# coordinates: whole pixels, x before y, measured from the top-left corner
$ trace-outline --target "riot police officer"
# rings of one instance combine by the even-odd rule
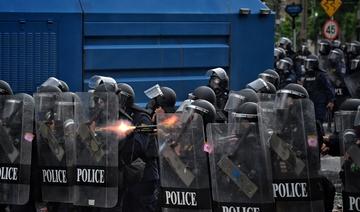
[[[251,207],[260,209],[260,211],[274,211],[274,203],[271,185],[272,181],[270,160],[268,157],[268,150],[260,139],[260,134],[258,122],[257,103],[251,102],[246,102],[233,111],[229,115],[233,121],[227,124],[222,124],[214,123],[208,125],[208,136],[210,144],[214,148],[210,155],[210,167],[213,185],[217,189],[213,189],[213,211],[230,211],[230,209],[240,205],[243,211],[251,210],[247,204],[251,204]],[[246,153],[251,152],[251,154]]]
[[[337,48],[332,50],[331,50],[328,57],[329,57],[329,69],[328,71],[331,82],[335,89],[335,94],[336,96],[334,110],[335,112],[345,99],[349,97],[349,93],[346,87],[344,79],[346,72],[346,68],[344,54],[342,50]]]
[[[213,89],[207,86],[198,86],[193,92],[188,94],[188,99],[183,102],[179,107],[177,111],[180,112],[188,105],[195,100],[200,99],[206,100],[207,101],[214,105],[216,104],[216,95]]]
[[[140,211],[157,211],[157,197],[156,193],[158,185],[159,177],[157,158],[157,148],[156,143],[152,134],[140,132],[134,132],[126,138],[126,141],[123,147],[119,148],[119,156],[120,164],[123,163],[127,167],[138,168],[137,173],[141,175],[138,182],[134,182],[133,179],[125,178],[125,186],[126,192],[122,201],[123,205],[123,212]],[[152,124],[151,118],[147,111],[138,106],[134,103],[135,93],[131,86],[125,83],[117,83],[120,106],[131,118],[134,126],[148,125]],[[139,164],[143,164],[143,169]]]
[[[350,68],[351,62],[351,60],[355,58],[360,55],[360,42],[358,41],[353,41],[349,43],[348,43],[346,47],[346,58],[348,74],[352,74],[351,67]]]
[[[177,110],[175,109],[176,99],[176,94],[174,90],[168,87],[159,87],[161,93],[155,97],[151,98],[151,99],[146,106],[146,108],[150,114],[152,118],[152,121],[155,122],[156,120],[156,114],[159,113],[173,113]]]
[[[41,87],[52,86],[50,87],[55,87],[59,88],[61,92],[69,92],[69,87],[66,82],[65,82],[54,77],[49,77],[46,81],[42,83],[40,87],[37,89],[40,89]]]
[[[276,65],[277,61],[286,57],[286,52],[283,48],[279,47],[275,47],[274,50],[274,68],[276,68]]]
[[[10,86],[6,81],[0,80],[0,95],[12,95],[13,93],[13,92]],[[0,212],[4,212],[6,211],[5,207],[6,209],[6,205],[0,205]]]
[[[313,102],[315,106],[315,115],[316,119],[319,123],[320,128],[325,120],[327,109],[331,111],[333,110],[335,98],[335,93],[334,88],[331,83],[328,77],[326,72],[319,68],[319,61],[318,57],[314,55],[310,55],[305,61],[305,77],[303,85],[309,93],[309,97]]]
[[[293,50],[293,46],[292,42],[289,38],[285,37],[281,37],[278,43],[278,47],[283,48],[286,52],[286,56],[292,59],[292,61],[295,57],[295,52]]]
[[[209,79],[208,86],[214,91],[216,95],[216,104],[214,104],[217,110],[223,110],[226,103],[228,97],[229,87],[229,78],[227,74],[224,69],[220,68],[214,68],[216,69],[211,69],[207,71],[207,75],[211,77]]]
[[[326,211],[331,211],[334,191],[333,187],[325,179],[320,177],[318,173],[320,166],[319,149],[319,145],[316,139],[316,129],[313,103],[308,99],[309,95],[305,88],[297,84],[290,84],[277,92],[277,96],[274,103],[268,102],[260,103],[260,111],[262,126],[266,128],[261,129],[264,133],[263,139],[270,143],[270,147],[272,151],[272,159],[274,183],[273,185],[276,202],[277,211],[324,211],[324,206],[327,205]],[[290,192],[287,196],[283,191],[285,184],[290,185],[295,182],[299,182],[299,180],[303,182],[305,187],[312,186],[306,195],[291,195],[292,192],[289,186]],[[325,205],[323,199],[325,198]]]
[[[161,114],[157,117],[158,129],[157,133],[159,146],[159,155],[161,179],[161,188],[162,196],[167,197],[161,199],[161,205],[164,211],[183,211],[184,208],[188,211],[211,211],[212,204],[211,199],[209,172],[207,161],[207,154],[204,152],[206,148],[204,129],[208,123],[212,123],[215,119],[216,113],[215,107],[208,101],[201,99],[197,99],[185,107],[182,113],[166,114]],[[192,201],[188,201],[184,204],[180,203],[186,200],[191,200],[187,197],[183,196],[185,193],[192,194]],[[162,124],[174,119],[177,120],[170,125]]]
[[[340,109],[337,114],[337,120],[336,125],[339,137],[340,143],[340,152],[343,157],[344,161],[342,165],[342,171],[339,173],[343,183],[343,205],[344,211],[358,211],[359,206],[357,199],[359,195],[360,191],[360,180],[359,182],[360,170],[359,150],[360,142],[360,108],[359,110],[360,103],[360,99],[347,99],[340,107]]]
[[[301,82],[305,74],[304,66],[304,62],[307,56],[309,56],[311,53],[308,48],[307,44],[305,43],[304,42],[301,46],[301,48],[298,52],[294,60],[294,68],[297,80]]]
[[[237,110],[243,104],[247,102],[252,102],[256,103],[259,101],[259,97],[256,92],[252,89],[248,88],[246,88],[239,91],[230,91],[229,97],[224,109],[226,111],[231,114],[233,112]],[[230,117],[228,121],[231,122],[232,120],[231,121]]]
[[[319,63],[319,67],[324,70],[327,71],[329,66],[328,56],[331,50],[331,42],[329,40],[323,39],[325,40],[321,40],[318,45],[319,45],[319,60],[318,58]]]
[[[272,69],[266,69],[266,70],[258,75],[258,78],[261,78],[266,81],[271,83],[277,88],[279,87],[280,79],[280,77],[278,73]]]
[[[283,88],[284,87],[288,84],[291,83],[295,83],[297,79],[296,80],[296,75],[293,70],[293,61],[291,58],[287,57],[285,57],[277,62],[276,67],[276,72],[279,74],[280,78],[280,83],[279,88]]]

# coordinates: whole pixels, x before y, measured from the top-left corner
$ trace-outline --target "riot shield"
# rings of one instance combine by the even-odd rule
[[[257,93],[258,97],[259,97],[259,101],[261,102],[274,101],[276,96],[275,94],[259,93]]]
[[[211,197],[208,171],[207,155],[203,150],[205,138],[204,139],[203,121],[200,115],[193,113],[191,115],[183,113],[175,114],[162,114],[157,117],[158,129],[159,159],[161,182],[161,203],[162,211],[211,211]]]
[[[270,150],[273,179],[273,188],[277,211],[311,211],[316,212],[325,210],[322,199],[323,194],[320,176],[318,174],[320,168],[319,149],[319,145],[317,140],[314,107],[312,102],[308,99],[295,100],[288,96],[282,96],[286,98],[278,98],[273,102],[261,102],[259,105],[259,120],[261,136],[262,141],[268,145]]]
[[[360,147],[359,126],[357,122],[357,112],[353,111],[338,111],[336,114],[336,128],[339,134],[340,142],[340,151],[342,155],[342,160],[343,164],[342,167],[344,175],[343,176],[343,203],[344,211],[360,211],[360,207],[358,200],[360,197]]]
[[[352,98],[360,98],[360,72],[357,72],[350,75],[347,75],[344,79],[346,86]]]
[[[37,140],[38,156],[38,163],[40,170],[42,198],[44,202],[54,202],[71,203],[73,198],[72,194],[73,194],[68,171],[67,170],[70,165],[69,160],[72,156],[69,148],[74,141],[76,133],[76,125],[74,117],[75,99],[75,95],[72,93],[34,93],[35,103],[35,113]]]
[[[33,132],[33,123],[34,101],[32,97],[26,94],[15,94],[17,95],[0,96],[0,134],[1,138],[0,147],[0,204],[12,204],[21,205],[27,203],[29,198],[30,186],[31,159],[32,143],[34,137]]]
[[[216,123],[207,125],[207,134],[208,142],[212,150],[209,154],[212,188],[213,203],[214,211],[274,211],[274,202],[272,188],[272,182],[270,158],[267,147],[260,141],[259,128],[257,122],[249,122],[243,119],[238,122],[227,124],[218,124]]]
[[[76,139],[71,148],[74,156],[73,161],[74,201],[75,205],[109,208],[113,207],[117,204],[118,196],[118,140],[115,134],[107,130],[109,126],[113,126],[118,117],[117,96],[111,93],[102,93],[96,92],[94,93],[75,93],[79,98],[79,102],[75,107],[75,119],[78,124],[78,133]]]

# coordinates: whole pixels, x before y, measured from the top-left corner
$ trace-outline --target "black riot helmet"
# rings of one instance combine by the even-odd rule
[[[0,80],[0,95],[13,95],[13,92],[10,86],[6,81]]]
[[[129,108],[134,105],[135,93],[132,87],[129,85],[125,83],[118,83],[117,85],[117,89],[116,93],[118,97],[119,101],[119,107],[122,108]]]
[[[321,40],[319,43],[319,51],[320,55],[324,55],[326,56],[330,53],[331,47],[331,42],[329,40],[323,39],[325,40]]]
[[[226,72],[223,68],[214,68],[216,69],[211,69],[207,71],[207,75],[210,76],[209,82],[208,84],[214,91],[219,90],[228,90],[229,84],[229,78]]]
[[[275,47],[274,50],[274,60],[275,62],[286,57],[286,52],[283,48],[279,47]]]
[[[243,104],[247,102],[252,102],[257,103],[259,100],[259,98],[257,94],[254,90],[249,88],[246,88],[239,91],[230,91],[228,100],[224,108],[225,111],[230,112],[235,111]]]
[[[215,120],[216,114],[216,110],[214,106],[214,105],[207,101],[202,99],[197,99],[199,100],[196,100],[190,104],[186,106],[185,110],[184,112],[186,117],[187,116],[186,114],[191,114],[195,113],[198,114],[202,116],[204,122],[204,126],[209,123],[213,123]]]
[[[341,62],[344,58],[344,54],[342,50],[337,48],[332,50],[331,50],[328,56],[328,58],[331,64],[337,64]]]
[[[353,41],[347,45],[347,53],[353,55],[353,56],[357,56],[360,55],[360,42],[358,41]]]
[[[41,84],[40,87],[48,87],[46,86],[56,87],[60,89],[62,93],[63,92],[67,92],[69,91],[69,87],[68,86],[65,82],[54,77],[49,77],[46,81]]]
[[[61,92],[69,92],[70,90],[68,85],[65,81],[61,80],[59,80],[60,84],[61,84],[61,88],[59,88],[63,91]]]
[[[291,105],[292,99],[302,99],[309,98],[309,95],[306,89],[302,86],[298,84],[294,83],[291,83],[287,85],[282,89],[278,90],[276,94],[275,105],[277,109],[283,109],[288,107]]]
[[[343,48],[342,47],[341,48],[342,44],[340,40],[335,40],[333,41],[332,42],[332,48],[334,49],[338,48],[339,49]]]
[[[292,42],[289,38],[285,37],[281,37],[279,41],[279,45],[278,46],[286,50],[287,51],[291,50],[292,48]]]
[[[95,88],[94,92],[109,92],[116,93],[117,91],[117,86],[116,84],[108,83],[109,82],[105,82],[99,85]]]
[[[340,105],[339,110],[342,111],[358,111],[358,107],[360,106],[360,99],[357,99],[351,98],[346,100]]]
[[[276,89],[274,85],[272,83],[268,82],[261,78],[259,78],[255,80],[246,85],[246,87],[252,89],[257,93],[268,93],[272,94],[276,93]]]
[[[319,60],[317,56],[315,55],[310,55],[305,59],[304,64],[305,71],[309,73],[313,73],[313,72],[318,70],[319,68]]]
[[[359,72],[360,70],[360,56],[356,57],[356,58],[351,60],[350,64],[350,68],[352,72]]]
[[[110,77],[101,76],[97,75],[95,75],[91,77],[88,82],[88,87],[91,89],[96,89],[96,87],[105,82],[112,84],[116,84],[116,80]]]
[[[160,95],[154,98],[156,105],[162,107],[165,111],[166,112],[175,112],[176,96],[176,94],[174,90],[168,87],[160,87],[161,92],[162,90],[162,95]]]
[[[298,84],[294,83],[291,83],[287,85],[282,89],[277,91],[277,94],[287,94],[291,96],[292,98],[297,99],[305,98],[309,98],[309,95],[306,89],[302,86]]]
[[[232,118],[246,120],[250,122],[258,122],[257,103],[251,102],[246,102],[239,107],[231,114]]]
[[[279,74],[275,71],[271,69],[268,69],[258,75],[258,78],[260,78],[266,81],[271,83],[272,84],[276,87],[278,87],[280,82],[280,78]]]
[[[291,72],[289,71],[291,70],[293,66],[293,62],[291,58],[287,57],[286,57],[282,59],[277,62],[276,66],[277,70],[278,70],[285,73]]]
[[[304,42],[301,46],[300,53],[299,51],[300,55],[305,56],[307,56],[311,54],[310,50],[309,49],[307,44],[305,43]]]
[[[193,92],[189,94],[189,98],[193,100],[199,99],[203,99],[209,101],[210,103],[214,105],[216,102],[216,95],[214,91],[210,87],[206,86],[198,86]]]

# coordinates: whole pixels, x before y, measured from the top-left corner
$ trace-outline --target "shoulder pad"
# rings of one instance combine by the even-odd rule
[[[135,104],[133,104],[131,108],[134,112],[144,113],[142,114],[149,116],[150,116],[149,112],[145,109]]]

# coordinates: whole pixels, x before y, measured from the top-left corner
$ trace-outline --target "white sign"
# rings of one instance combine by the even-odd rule
[[[334,20],[328,19],[323,26],[323,34],[325,38],[330,40],[334,40],[338,37],[340,29],[338,23]]]

